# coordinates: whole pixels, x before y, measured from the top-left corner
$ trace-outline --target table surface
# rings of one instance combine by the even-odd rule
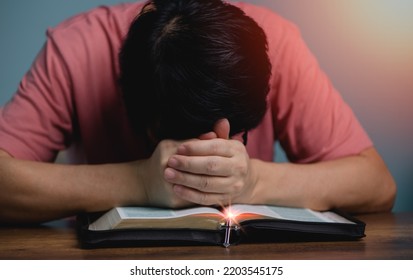
[[[200,260],[217,259],[252,259],[256,260],[275,259],[291,260],[314,259],[320,260],[331,259],[347,260],[352,259],[413,259],[413,213],[384,213],[355,216],[366,223],[366,237],[357,241],[304,242],[261,243],[257,244],[240,244],[226,248],[218,246],[181,246],[159,247],[113,248],[91,249],[80,249],[73,220],[61,220],[34,227],[16,227],[4,226],[0,227],[0,259],[24,259],[28,260],[35,259],[47,260],[52,259],[66,260],[91,259],[95,260],[108,259],[182,259]]]

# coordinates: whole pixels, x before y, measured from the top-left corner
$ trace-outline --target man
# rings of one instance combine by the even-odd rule
[[[196,204],[215,205],[234,203],[268,204],[307,207],[319,210],[338,208],[353,212],[385,211],[391,209],[395,194],[395,184],[385,165],[351,111],[331,85],[302,41],[295,27],[270,11],[247,4],[228,4],[218,0],[191,0],[155,1],[104,7],[77,16],[48,31],[48,40],[11,101],[2,109],[0,119],[0,219],[4,222],[40,222],[63,217],[86,211],[102,211],[120,205],[153,205],[167,207],[184,207]],[[274,140],[279,140],[292,163],[272,163]],[[68,148],[71,165],[53,164],[57,152]]]

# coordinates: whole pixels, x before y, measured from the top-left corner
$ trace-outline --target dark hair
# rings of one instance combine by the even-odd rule
[[[237,7],[218,0],[154,0],[147,3],[131,25],[120,54],[121,77],[120,81],[125,103],[131,123],[137,132],[146,133],[150,128],[158,139],[188,139],[210,131],[217,120],[227,117],[231,126],[231,135],[254,128],[262,119],[266,110],[266,98],[269,89],[270,63],[267,52],[267,43],[265,34],[258,24]]]

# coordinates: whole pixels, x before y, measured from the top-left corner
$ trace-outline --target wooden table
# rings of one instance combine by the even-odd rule
[[[12,260],[21,259],[40,259],[44,260],[55,259],[65,260],[90,259],[98,260],[105,259],[187,259],[195,260],[236,259],[253,259],[257,260],[272,259],[294,260],[313,259],[321,260],[332,259],[348,260],[353,259],[406,259],[413,260],[413,213],[382,213],[378,214],[361,215],[356,217],[367,223],[366,232],[367,237],[359,241],[327,242],[298,242],[251,244],[240,244],[226,249],[219,246],[196,246],[162,247],[118,248],[92,249],[80,249],[78,242],[75,227],[73,220],[62,220],[35,227],[0,227],[0,259],[8,259]]]

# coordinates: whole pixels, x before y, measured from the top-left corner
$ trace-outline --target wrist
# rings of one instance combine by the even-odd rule
[[[108,185],[106,190],[107,192],[105,196],[110,198],[111,207],[119,206],[138,205],[144,205],[146,202],[146,194],[144,190],[144,186],[143,179],[146,178],[140,174],[146,174],[142,171],[143,165],[140,161],[135,161],[133,162],[110,164],[103,166],[104,173],[102,175],[103,185]]]
[[[148,165],[148,160],[139,160],[132,163],[133,168],[134,172],[134,176],[136,179],[135,183],[133,186],[134,191],[135,195],[135,200],[134,204],[139,205],[148,205],[150,200],[150,196],[148,186],[150,186],[148,180],[150,176]]]
[[[284,173],[283,169],[282,164],[272,162],[268,162],[257,159],[251,159],[251,169],[254,175],[254,181],[253,190],[250,203],[255,204],[282,205],[285,203],[285,198],[286,192],[280,187],[282,179]]]
[[[246,198],[248,203],[255,204],[264,204],[268,203],[267,198],[268,198],[266,186],[268,187],[268,183],[265,178],[265,174],[263,171],[264,166],[264,162],[260,160],[256,159],[250,159],[251,181],[251,185],[250,189],[252,190],[250,195]]]

